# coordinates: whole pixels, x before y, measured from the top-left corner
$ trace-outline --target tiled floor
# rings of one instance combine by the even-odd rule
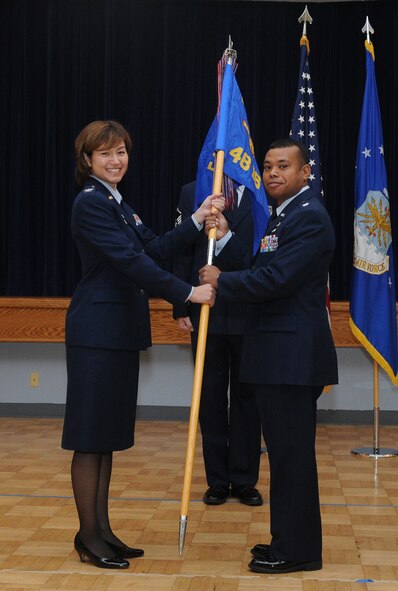
[[[182,557],[178,552],[179,514],[188,424],[180,422],[138,422],[135,448],[115,454],[111,494],[111,517],[114,530],[129,544],[144,548],[145,557],[131,561],[130,569],[123,571],[100,570],[87,563],[81,564],[73,548],[73,538],[78,526],[70,482],[69,467],[71,454],[60,449],[61,419],[22,419],[0,418],[0,589],[19,591],[87,591],[259,591],[267,590],[306,591],[398,591],[398,457],[376,459],[352,454],[351,449],[372,445],[372,427],[319,425],[317,447],[324,536],[323,570],[275,576],[257,575],[247,570],[252,544],[268,541],[269,509],[267,501],[262,507],[249,508],[232,499],[218,507],[206,507],[201,501],[206,485],[198,436],[185,547]],[[382,447],[398,448],[398,427],[381,427]],[[259,486],[266,502],[268,487],[268,459],[263,453]]]

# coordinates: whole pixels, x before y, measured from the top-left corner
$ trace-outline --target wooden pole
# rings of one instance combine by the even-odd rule
[[[210,307],[208,304],[202,304],[201,309],[198,333],[198,338],[194,372],[191,407],[190,415],[186,459],[179,525],[179,554],[182,554],[184,547],[191,487],[198,421],[205,355]],[[213,183],[213,193],[222,193],[222,184],[224,161],[224,152],[219,150],[216,155],[215,173]],[[213,228],[209,231],[208,240],[207,263],[212,265],[217,229]]]

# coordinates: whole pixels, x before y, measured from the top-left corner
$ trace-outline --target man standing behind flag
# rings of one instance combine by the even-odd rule
[[[317,399],[325,385],[337,383],[337,361],[325,305],[325,292],[329,266],[335,244],[334,232],[328,213],[307,183],[311,171],[305,146],[287,139],[272,143],[265,157],[263,179],[268,196],[275,201],[276,217],[270,221],[251,270],[222,272],[216,266],[208,265],[199,271],[201,282],[211,283],[218,291],[219,298],[248,305],[243,341],[240,380],[251,385],[255,394],[270,463],[270,496],[271,544],[256,544],[252,550],[253,558],[249,565],[251,571],[263,573],[284,573],[322,569],[322,538],[315,445]],[[220,219],[219,230],[223,227]]]
[[[230,494],[244,504],[254,506],[263,504],[260,492],[255,488],[258,479],[261,444],[261,428],[253,393],[248,386],[240,383],[238,378],[244,323],[245,307],[240,304],[226,302],[217,298],[217,309],[210,312],[199,418],[203,444],[203,452],[208,488],[202,500],[207,504],[216,505],[224,503]],[[227,217],[230,230],[224,238],[216,243],[215,259],[220,268],[226,271],[248,268],[251,263],[254,246],[264,229],[268,213],[265,195],[257,165],[242,97],[234,75],[232,65],[227,64],[224,73],[228,112],[226,129],[217,129],[217,116],[207,135],[198,163],[197,182],[186,185],[182,188],[178,209],[177,223],[190,216],[205,196],[205,192],[212,187],[214,164],[214,152],[216,148],[218,132],[222,131],[221,148],[225,153],[224,170],[229,177],[226,183],[232,190],[229,195]],[[198,285],[198,270],[206,263],[208,242],[204,236],[191,248],[180,252],[175,259],[173,273],[180,277],[189,277]],[[174,306],[174,317],[178,319],[180,329],[191,331],[193,352],[196,356],[200,306]],[[223,248],[228,242],[228,248]]]
[[[201,430],[204,462],[208,487],[203,498],[204,504],[217,505],[224,503],[230,493],[243,503],[252,506],[262,504],[262,496],[255,487],[258,480],[261,445],[261,429],[254,396],[248,386],[240,383],[238,377],[244,328],[245,306],[217,298],[216,307],[211,310],[209,321],[199,417]],[[249,195],[242,185],[237,190],[233,205],[225,213],[231,232],[228,248],[221,249],[220,240],[216,246],[214,263],[225,271],[248,268],[252,259],[253,227]],[[173,273],[181,278],[188,278],[195,285],[199,284],[198,271],[206,263],[208,239],[203,234],[193,247],[182,250],[174,257]],[[173,306],[173,314],[182,330],[190,331],[194,357],[196,356],[200,310],[200,306],[187,304]],[[196,182],[192,182],[182,187],[178,208],[177,223],[184,220],[193,213]]]
[[[356,201],[354,223],[354,252],[352,286],[350,309],[350,326],[355,336],[375,360],[387,373],[393,384],[398,385],[398,354],[395,285],[389,198],[387,190],[387,177],[385,165],[381,117],[375,75],[373,44],[368,39],[365,43],[366,55],[366,81],[357,151],[357,162],[355,184]]]

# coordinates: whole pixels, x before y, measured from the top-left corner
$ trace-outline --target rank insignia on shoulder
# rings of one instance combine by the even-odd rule
[[[140,225],[142,225],[142,222],[139,216],[135,213],[134,212],[133,217],[137,226]]]
[[[261,239],[260,248],[260,253],[276,251],[278,247],[278,236],[274,235],[266,235]]]
[[[95,186],[90,186],[88,187],[87,187],[82,191],[87,192],[91,192],[95,190]]]

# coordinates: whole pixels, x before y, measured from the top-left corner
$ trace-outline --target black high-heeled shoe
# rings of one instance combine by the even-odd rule
[[[115,569],[124,569],[130,566],[129,562],[118,556],[110,558],[108,557],[102,557],[98,556],[88,549],[81,539],[79,533],[77,533],[74,542],[74,546],[76,550],[79,555],[81,562],[91,561],[94,565],[100,568]]]
[[[116,554],[116,555],[120,556],[124,558],[136,558],[140,557],[144,555],[144,550],[140,549],[131,548],[124,544],[120,546],[116,544],[111,543],[105,540],[105,541]]]

